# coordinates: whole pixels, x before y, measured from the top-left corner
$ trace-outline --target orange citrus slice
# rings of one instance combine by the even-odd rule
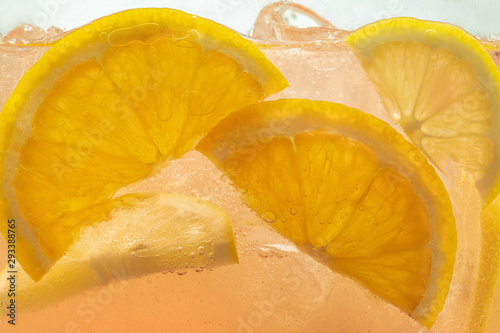
[[[360,61],[368,76],[374,84],[388,112],[403,128],[413,142],[418,145],[437,166],[444,170],[449,160],[459,163],[476,177],[478,188],[486,203],[491,202],[500,192],[500,72],[490,56],[478,40],[461,29],[447,24],[420,20],[411,18],[396,18],[379,21],[361,28],[347,37],[346,41]]]
[[[456,228],[450,200],[447,191],[433,168],[419,151],[386,123],[372,116],[340,104],[303,100],[280,100],[251,105],[230,115],[215,126],[196,148],[212,160],[244,194],[244,202],[280,233],[289,238],[306,251],[314,250],[326,253],[325,263],[334,270],[354,278],[375,293],[408,313],[427,327],[432,326],[444,304],[451,283],[456,251]]]
[[[40,281],[34,283],[24,270],[18,269],[16,276],[16,303],[19,310],[40,309],[82,291],[103,286],[113,281],[129,279],[151,273],[170,271],[182,272],[191,268],[200,269],[238,262],[233,231],[228,215],[221,209],[210,203],[190,197],[173,194],[145,194],[131,200],[125,205],[111,212],[110,220],[84,230],[80,238]],[[0,274],[5,288],[0,288],[0,310],[9,304],[9,269],[7,268]],[[143,223],[138,223],[144,216],[148,216],[148,224],[146,229]]]
[[[185,153],[215,124],[231,112],[261,99],[284,88],[288,84],[281,74],[252,43],[231,30],[211,21],[171,9],[135,9],[99,19],[64,36],[24,75],[0,114],[0,171],[1,187],[0,216],[4,222],[15,218],[17,242],[16,257],[32,279],[39,280],[79,237],[85,227],[106,219],[112,210],[123,205],[123,198],[114,198],[114,194],[124,186],[148,176],[164,163]],[[2,222],[1,233],[7,238],[7,226]]]

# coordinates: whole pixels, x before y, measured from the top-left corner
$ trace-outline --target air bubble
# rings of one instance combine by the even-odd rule
[[[435,42],[439,37],[439,33],[436,31],[432,29],[429,29],[425,31],[425,36],[426,42]]]
[[[274,253],[277,258],[283,258],[285,255],[285,253],[281,251],[277,251]]]
[[[296,215],[297,213],[297,209],[293,207],[290,209],[290,214],[292,215]]]
[[[200,255],[204,255],[206,252],[206,250],[204,246],[200,246],[198,249],[198,254]]]
[[[271,223],[275,222],[276,220],[276,215],[273,213],[269,211],[266,211],[262,216],[262,217],[266,222]]]
[[[262,258],[268,258],[269,256],[269,252],[265,250],[262,250],[262,249],[258,251],[258,255]]]

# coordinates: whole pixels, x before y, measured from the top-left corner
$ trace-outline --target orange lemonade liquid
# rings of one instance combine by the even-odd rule
[[[0,316],[0,332],[303,332],[425,332],[429,331],[401,310],[381,299],[353,280],[335,272],[322,264],[325,259],[321,253],[304,254],[290,241],[276,232],[265,220],[240,202],[241,193],[199,152],[193,151],[172,162],[156,176],[123,189],[118,194],[151,191],[175,192],[211,201],[229,214],[237,239],[239,263],[215,268],[196,267],[131,278],[122,272],[105,272],[103,286],[83,292],[54,304],[48,304],[41,309],[25,312],[18,310],[15,326],[8,324],[9,317]],[[269,99],[288,98],[304,98],[342,103],[379,117],[401,132],[400,128],[386,113],[379,97],[356,58],[342,39],[349,33],[335,28],[301,8],[296,7],[297,15],[308,15],[319,22],[320,27],[303,29],[294,28],[279,18],[263,11],[250,37],[255,39],[262,51],[286,77],[291,86]],[[481,202],[470,176],[451,166],[446,175],[440,173],[452,200],[457,225],[458,245],[452,285],[444,308],[433,327],[431,332],[467,332],[476,291],[481,240],[479,216]],[[1,86],[0,105],[4,104],[20,77],[49,47],[41,45],[22,45],[19,40],[36,41],[36,28],[25,26],[4,37],[0,49]],[[500,328],[500,290],[498,286],[485,331],[497,333]],[[0,237],[0,265],[5,267],[7,248],[4,239]],[[490,43],[490,55],[500,65],[498,45]],[[52,38],[57,38],[61,33],[54,30]],[[15,37],[18,43],[9,43]],[[138,222],[147,226],[147,220]]]

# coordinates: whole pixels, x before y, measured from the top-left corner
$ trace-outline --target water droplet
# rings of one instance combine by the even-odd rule
[[[245,95],[245,96],[249,98],[252,97],[253,97],[254,93],[252,90],[246,90]]]
[[[319,223],[323,225],[327,222],[323,219],[320,219],[319,222]]]
[[[316,42],[315,45],[316,50],[317,49],[321,49],[322,45],[322,43],[320,42]]]
[[[310,194],[307,192],[305,192],[303,193],[304,197],[308,197]]]
[[[395,111],[396,112],[392,112],[392,118],[397,121],[399,121],[401,117],[401,114],[400,113]]]
[[[276,220],[276,215],[273,213],[269,211],[266,211],[262,216],[262,217],[266,222],[271,223],[275,222]]]
[[[435,42],[439,36],[439,33],[436,31],[432,29],[429,29],[425,31],[425,38],[427,42]]]
[[[187,270],[179,270],[175,272],[177,273],[176,274],[180,275],[181,276],[187,274]]]
[[[290,214],[292,215],[296,215],[297,213],[297,209],[293,207],[290,209]]]
[[[200,255],[204,255],[206,251],[205,247],[204,246],[200,246],[198,249],[198,254]]]
[[[192,258],[191,259],[196,257],[196,253],[195,252],[191,252],[188,256],[188,258]]]

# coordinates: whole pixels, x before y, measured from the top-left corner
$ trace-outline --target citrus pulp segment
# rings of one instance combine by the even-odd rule
[[[251,105],[230,115],[215,126],[196,148],[212,160],[242,192],[244,201],[259,215],[280,233],[289,238],[307,251],[318,248],[326,254],[326,264],[335,270],[356,279],[380,296],[407,312],[427,327],[432,326],[443,306],[449,289],[454,266],[456,246],[456,228],[450,199],[442,182],[420,151],[384,122],[372,116],[340,104],[303,100],[280,100]]]
[[[149,175],[164,162],[180,156],[193,147],[200,137],[230,112],[257,101],[284,88],[288,84],[281,74],[252,43],[234,32],[211,21],[175,10],[150,8],[130,10],[99,19],[66,35],[54,44],[20,81],[0,114],[0,130],[1,218],[17,220],[17,257],[27,274],[38,281],[79,236],[83,228],[107,218],[111,210],[121,205],[120,198],[112,198],[119,188]],[[3,222],[1,232],[7,238],[7,227]]]
[[[112,212],[109,220],[84,230],[79,241],[62,257],[40,281],[34,283],[21,268],[16,276],[17,288],[16,306],[22,311],[46,307],[65,298],[88,289],[105,285],[116,280],[124,280],[150,273],[173,271],[181,272],[189,268],[201,269],[238,262],[233,231],[228,215],[221,209],[210,203],[190,197],[173,194],[146,194],[130,197],[127,204]],[[0,289],[0,302],[6,306],[9,301],[8,287]],[[148,217],[148,226],[138,223],[144,216]],[[8,283],[7,268],[2,274],[4,283]]]
[[[361,28],[347,37],[346,41],[360,61],[368,76],[374,84],[389,114],[399,122],[412,141],[419,146],[430,159],[441,169],[445,169],[449,159],[460,164],[475,176],[478,187],[486,203],[490,202],[500,191],[500,72],[486,50],[475,38],[459,28],[447,24],[420,20],[411,18],[397,18],[379,21]]]

